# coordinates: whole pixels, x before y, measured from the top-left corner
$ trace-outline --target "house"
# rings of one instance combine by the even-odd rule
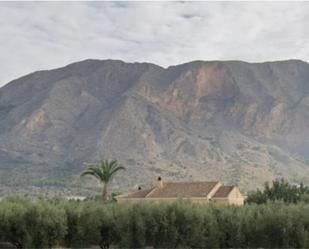
[[[83,201],[87,198],[84,196],[66,196],[65,199],[68,200],[73,200],[78,201],[76,200]]]
[[[185,199],[190,199],[194,203],[199,203],[204,204],[209,203],[213,203],[221,205],[243,205],[244,201],[244,197],[236,186],[225,186],[218,182],[165,182],[164,183],[160,176],[157,181],[157,185],[153,187],[145,189],[138,188],[138,190],[125,194],[116,197],[118,202],[129,201],[168,201],[175,200],[180,198]]]

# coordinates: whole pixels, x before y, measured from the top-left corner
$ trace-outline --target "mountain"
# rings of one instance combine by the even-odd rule
[[[9,83],[0,89],[0,195],[14,191],[34,192],[38,189],[58,191],[65,193],[81,193],[95,190],[94,182],[79,177],[84,162],[91,162],[104,158],[116,158],[127,167],[126,172],[120,174],[113,183],[114,189],[149,184],[160,174],[164,179],[183,180],[220,180],[226,184],[236,184],[246,191],[259,187],[266,181],[282,176],[295,183],[300,182],[309,183],[309,64],[298,60],[257,63],[249,63],[238,61],[196,61],[166,68],[147,63],[126,63],[115,60],[85,60],[55,70],[34,72]]]

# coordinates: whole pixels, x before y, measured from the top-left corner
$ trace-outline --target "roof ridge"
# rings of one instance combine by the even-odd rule
[[[192,183],[190,184],[195,183],[218,183],[221,181],[175,181],[177,182],[171,181],[167,181],[169,182],[164,181],[164,183],[174,183],[172,184],[177,183]]]
[[[225,193],[228,198],[229,195],[236,186],[234,185],[221,185],[213,195],[213,198],[216,198],[216,194],[219,194],[219,191],[223,189],[223,188],[228,189],[226,188],[230,188],[227,193]]]
[[[146,195],[145,194],[145,198],[149,197],[158,187],[156,186],[154,186],[152,190]],[[163,182],[163,184],[164,184],[164,183]],[[163,185],[163,187],[164,187],[164,186]]]
[[[151,187],[149,188],[138,190],[133,190],[131,191],[117,196],[117,198],[125,198],[129,197],[134,194],[143,192],[147,191],[151,192],[154,188],[155,187]]]

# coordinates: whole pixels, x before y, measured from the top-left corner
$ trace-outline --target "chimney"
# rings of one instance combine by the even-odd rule
[[[159,176],[157,180],[157,186],[158,188],[162,188],[163,186],[163,182],[161,176]]]

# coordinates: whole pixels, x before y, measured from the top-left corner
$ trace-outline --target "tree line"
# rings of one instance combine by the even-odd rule
[[[283,179],[276,179],[270,185],[267,181],[264,185],[264,189],[249,193],[248,197],[246,201],[248,203],[264,204],[270,201],[282,201],[286,203],[293,203],[304,202],[309,203],[309,187],[302,184],[297,185],[291,184],[287,181]]]
[[[112,246],[127,248],[142,248],[150,245],[156,248],[288,248],[309,248],[309,205],[304,203],[292,204],[287,204],[283,202],[269,202],[261,205],[251,204],[240,207],[230,206],[198,205],[182,200],[170,203],[112,203],[104,204],[100,201],[79,201],[49,200],[39,199],[35,200],[19,197],[9,197],[0,201],[0,241],[12,243],[17,248],[51,248],[55,247],[80,248],[85,248],[95,245],[105,248]]]

